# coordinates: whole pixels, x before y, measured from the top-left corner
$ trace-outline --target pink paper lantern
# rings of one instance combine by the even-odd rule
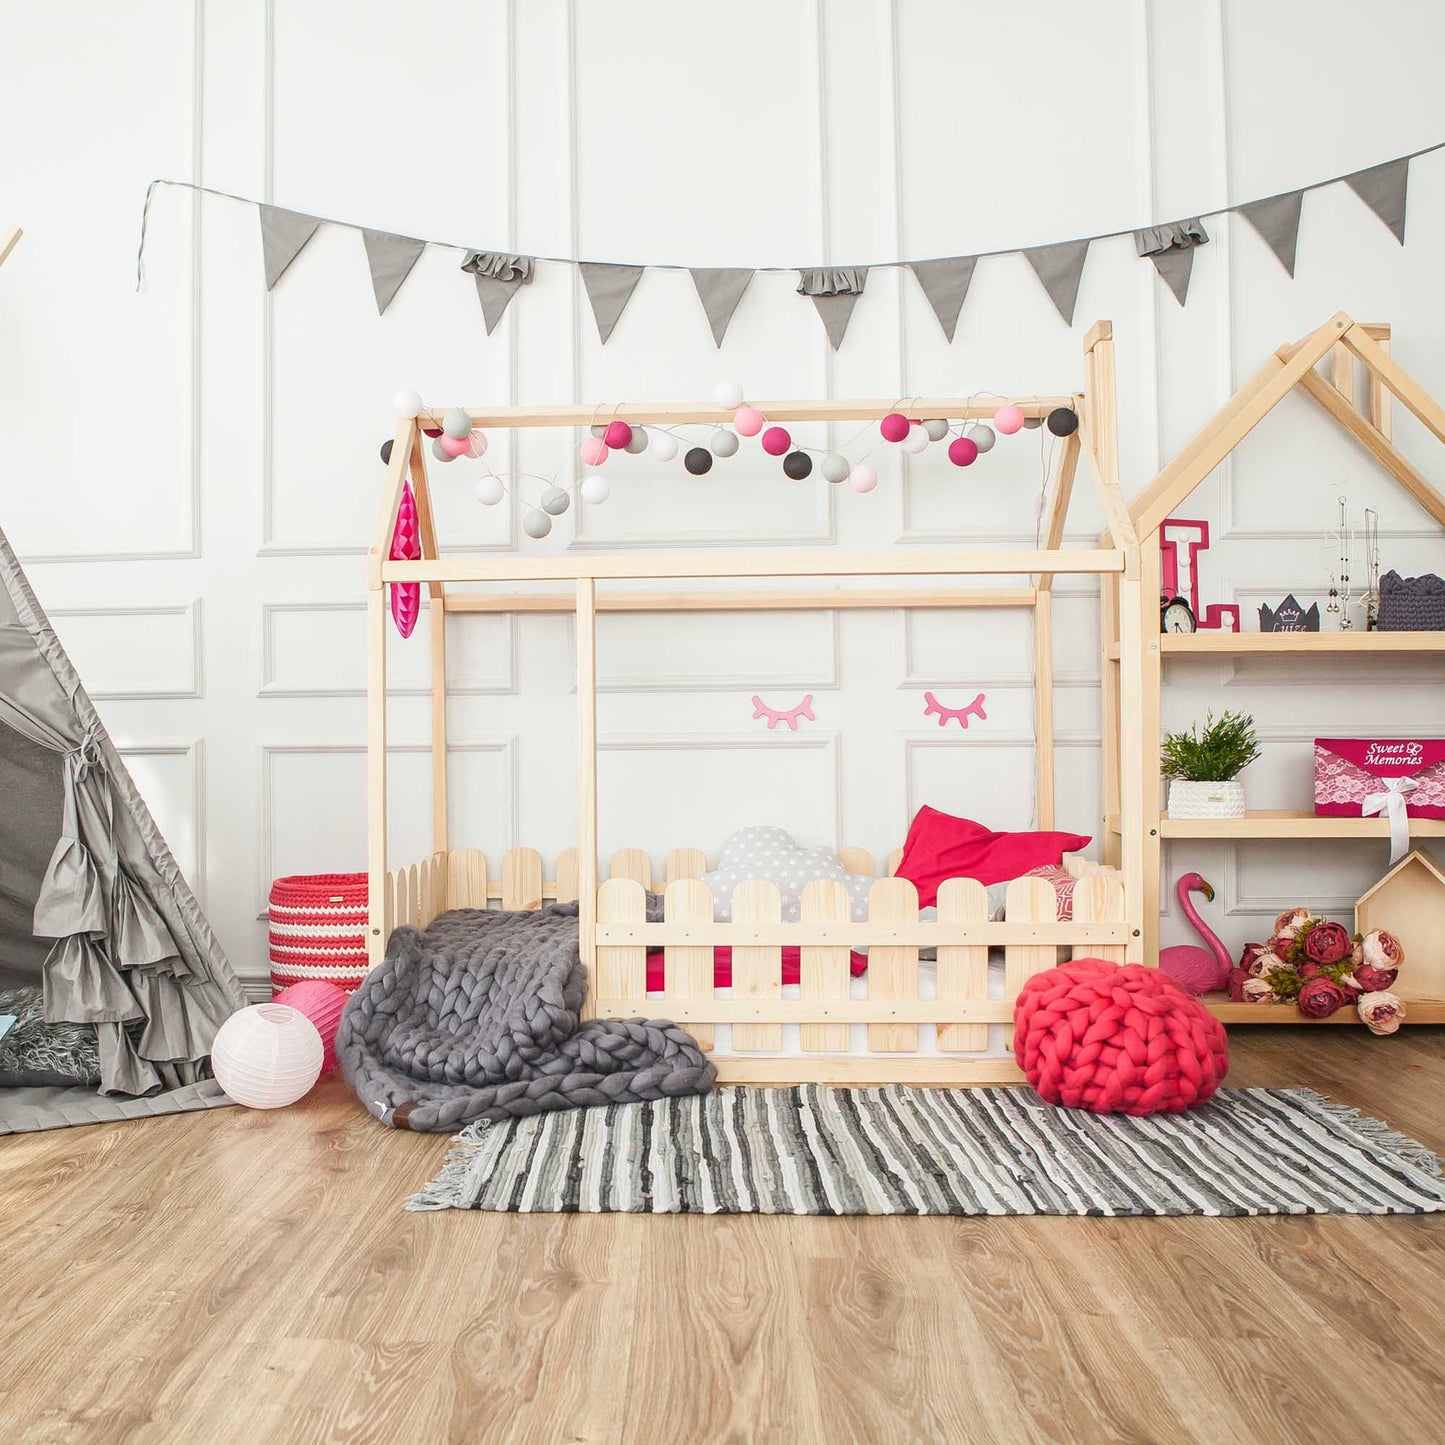
[[[470,454],[471,449],[471,436],[458,438],[446,434],[437,439],[437,443],[442,451],[455,458]]]
[[[404,482],[389,552],[389,560],[418,560],[421,556],[417,510],[410,480]],[[390,583],[390,604],[394,623],[403,638],[410,637],[419,616],[420,584],[414,582]]]
[[[264,1109],[284,1107],[302,1098],[314,1085],[320,1075],[325,1049],[316,1026],[295,1008],[274,1002],[250,1006],[229,1017],[217,1032],[212,1045],[211,1060],[214,1076],[224,1092],[235,1102],[249,1108]]]
[[[606,446],[613,450],[623,449],[632,441],[633,431],[630,425],[620,420],[614,420],[608,424],[603,439]]]
[[[1011,403],[998,408],[994,415],[993,422],[995,429],[1001,434],[1010,435],[1018,432],[1024,426],[1025,418],[1021,408]]]
[[[979,449],[976,443],[967,437],[956,437],[948,449],[948,457],[955,466],[964,467],[971,465],[977,458],[979,454]]]
[[[336,1067],[335,1041],[348,995],[334,983],[324,980],[302,980],[281,990],[273,996],[272,1002],[292,1007],[312,1022],[321,1038],[324,1050],[321,1072],[325,1073]]]
[[[734,429],[741,435],[747,437],[756,436],[762,429],[765,423],[765,418],[761,412],[750,406],[744,406],[736,411],[733,420]]]
[[[580,444],[579,455],[583,464],[590,467],[597,467],[605,463],[609,454],[608,446],[603,438],[589,437]]]
[[[895,412],[887,415],[880,421],[880,432],[885,440],[894,443],[900,442],[909,434],[910,426],[908,418],[901,413]]]
[[[779,456],[784,454],[792,448],[792,440],[788,430],[778,426],[769,427],[763,434],[761,443],[764,451],[768,454],[774,456]]]

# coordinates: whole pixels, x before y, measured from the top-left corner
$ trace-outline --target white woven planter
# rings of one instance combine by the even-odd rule
[[[1174,819],[1229,818],[1241,818],[1245,816],[1245,798],[1243,782],[1238,779],[1226,781],[1196,781],[1173,779],[1170,784],[1168,799],[1168,814]]]

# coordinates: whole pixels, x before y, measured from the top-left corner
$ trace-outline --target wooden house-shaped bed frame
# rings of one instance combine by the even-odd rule
[[[1445,658],[1445,632],[1233,633],[1218,631],[1160,635],[1156,598],[1162,525],[1261,420],[1298,387],[1384,468],[1436,523],[1445,528],[1445,497],[1396,446],[1391,436],[1391,397],[1403,405],[1439,440],[1445,443],[1445,408],[1391,357],[1388,325],[1359,323],[1339,312],[1296,343],[1280,347],[1133,501],[1129,513],[1139,544],[1142,585],[1135,597],[1143,612],[1129,636],[1120,626],[1123,613],[1111,604],[1112,579],[1105,578],[1105,690],[1110,697],[1119,693],[1113,676],[1128,673],[1128,652],[1138,647],[1137,734],[1151,745],[1124,752],[1126,778],[1132,773],[1148,812],[1133,814],[1112,769],[1106,769],[1106,837],[1139,839],[1145,961],[1157,959],[1162,847],[1166,839],[1230,840],[1387,838],[1390,826],[1385,818],[1316,817],[1312,811],[1248,813],[1244,819],[1170,819],[1163,810],[1159,748],[1164,665],[1169,656],[1302,655],[1321,658],[1362,652],[1414,658],[1420,665],[1439,669]],[[1410,1023],[1445,1023],[1445,1004],[1434,968],[1412,974],[1407,962],[1394,989],[1407,1001]],[[1212,1010],[1228,1023],[1358,1023],[1354,1010],[1343,1010],[1321,1022],[1304,1018],[1293,1005],[1215,1003]],[[1445,838],[1445,821],[1411,818],[1412,838]],[[1355,400],[1357,363],[1366,383],[1363,410]]]
[[[423,418],[399,421],[369,555],[367,605],[369,956],[377,963],[398,923],[425,924],[451,907],[535,908],[552,899],[579,902],[581,954],[589,970],[588,1010],[596,1017],[665,1016],[687,1025],[709,1049],[716,1024],[731,1025],[732,1052],[716,1061],[726,1082],[1009,1082],[1021,1077],[1011,1059],[986,1056],[989,1025],[1008,1025],[1019,987],[1066,952],[1121,961],[1141,959],[1146,922],[1141,829],[1126,830],[1111,844],[1106,865],[1069,858],[1078,880],[1072,922],[1057,922],[1055,890],[1038,877],[1010,884],[1005,922],[990,922],[985,891],[971,879],[944,883],[936,922],[920,922],[914,885],[890,875],[872,885],[868,922],[851,922],[842,884],[815,882],[804,892],[802,922],[781,923],[777,889],[762,880],[739,885],[730,923],[714,922],[703,853],[685,846],[665,855],[665,921],[646,922],[644,890],[655,887],[649,851],[629,848],[611,857],[604,878],[597,852],[596,634],[598,614],[609,611],[891,608],[1022,608],[1034,617],[1039,827],[1054,826],[1052,590],[1056,575],[1098,576],[1118,649],[1105,691],[1103,731],[1109,796],[1122,816],[1144,817],[1145,774],[1117,763],[1145,752],[1140,684],[1145,636],[1157,637],[1154,573],[1141,570],[1139,543],[1119,485],[1112,327],[1101,321],[1084,338],[1084,387],[1075,395],[1013,398],[1031,418],[1071,405],[1081,426],[1060,445],[1042,546],[1034,550],[657,552],[440,557],[426,473]],[[579,808],[577,845],[557,859],[550,881],[535,850],[516,847],[502,859],[499,878],[475,849],[453,849],[447,822],[446,615],[510,610],[575,613]],[[418,862],[392,869],[387,854],[386,587],[399,581],[422,584],[430,611],[433,854]],[[987,418],[1003,401],[982,406],[957,398],[757,402],[770,421],[865,421],[899,410],[912,417]],[[1065,550],[1061,542],[1079,461],[1086,460],[1109,528],[1099,549]],[[598,408],[563,406],[471,411],[475,427],[587,427]],[[724,423],[732,414],[709,404],[645,403],[608,408],[607,417],[642,424]],[[390,542],[406,477],[416,497],[421,560],[389,561]],[[799,997],[784,998],[779,963],[784,944],[801,947]],[[718,998],[713,980],[713,946],[733,947],[732,996]],[[849,947],[870,948],[866,998],[850,997]],[[937,948],[936,999],[919,998],[919,948]],[[660,997],[645,993],[647,948],[664,949],[666,988]],[[1005,948],[1005,999],[988,998],[989,946]],[[452,585],[535,583],[564,584],[560,592],[455,591]],[[703,579],[774,580],[773,590],[704,590],[692,585]],[[801,1056],[781,1056],[783,1024],[798,1024]],[[872,875],[873,859],[864,849],[842,849],[848,867]],[[1014,587],[959,585],[958,578],[1023,577]],[[929,589],[885,585],[888,578],[934,577]],[[668,591],[628,590],[627,583],[671,583]]]

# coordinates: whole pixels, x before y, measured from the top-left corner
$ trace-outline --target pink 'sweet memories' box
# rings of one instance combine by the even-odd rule
[[[1315,739],[1315,815],[1358,818],[1366,801],[1388,792],[1400,792],[1409,817],[1445,819],[1445,739],[1323,739]],[[1383,811],[1376,803],[1371,812]]]

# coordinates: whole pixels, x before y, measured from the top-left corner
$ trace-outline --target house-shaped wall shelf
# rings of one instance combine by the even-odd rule
[[[1415,849],[1358,899],[1356,906],[1356,930],[1362,933],[1378,928],[1394,934],[1404,947],[1405,962],[1393,991],[1405,999],[1445,1001],[1445,868],[1423,850]]]

